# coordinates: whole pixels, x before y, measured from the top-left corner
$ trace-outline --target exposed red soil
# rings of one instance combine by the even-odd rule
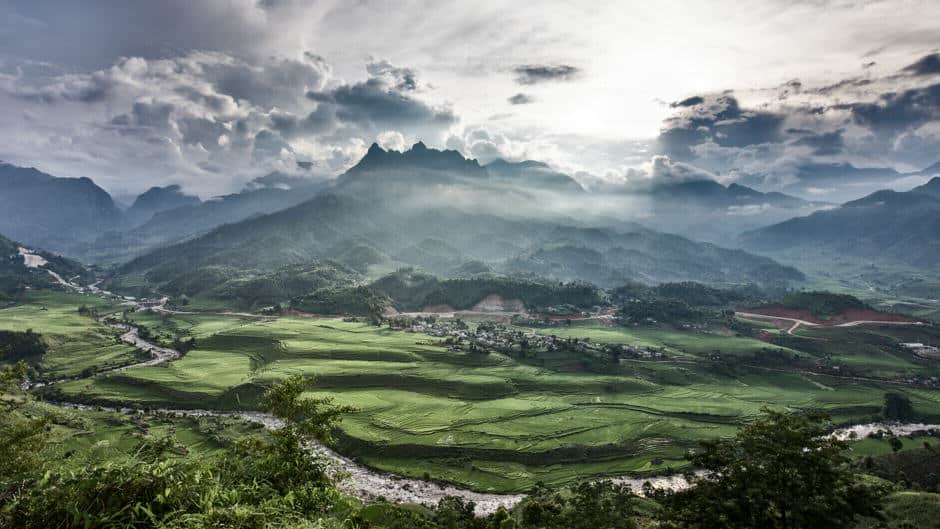
[[[823,326],[832,326],[857,321],[905,322],[913,322],[917,320],[901,314],[881,312],[872,310],[851,309],[843,313],[827,319],[822,319],[814,315],[808,310],[791,309],[777,306],[778,307],[765,307],[746,310],[751,313],[802,320]]]

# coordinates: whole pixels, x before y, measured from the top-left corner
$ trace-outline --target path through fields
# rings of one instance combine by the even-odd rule
[[[319,443],[309,446],[310,452],[323,460],[331,474],[338,478],[338,488],[366,502],[386,501],[396,503],[411,503],[432,506],[445,497],[456,496],[475,503],[477,515],[489,514],[501,507],[512,507],[523,499],[525,495],[480,493],[449,485],[408,478],[373,470],[335,452]],[[150,367],[178,359],[182,356],[179,351],[152,343],[140,337],[138,327],[101,317],[101,322],[122,332],[121,340],[150,354],[152,358],[146,361],[98,372],[94,375],[143,367]],[[150,413],[192,417],[205,416],[232,417],[261,424],[270,429],[278,428],[284,423],[271,415],[258,412],[225,412],[195,409],[191,410],[159,409]],[[654,487],[681,490],[690,485],[682,475],[669,476],[627,477],[612,478],[615,482],[630,485],[634,491],[641,492],[644,482],[650,482]],[[940,425],[928,425],[866,424],[836,430],[832,435],[838,438],[848,438],[853,430],[859,438],[881,429],[893,429],[900,433],[919,430],[940,429]],[[123,413],[140,412],[126,408],[110,408],[62,402],[56,405],[76,409],[103,409]],[[69,288],[104,295],[111,295],[95,286],[81,287],[60,279],[61,284]],[[816,325],[800,320],[745,313],[738,313],[743,316],[791,320],[794,324],[788,332],[792,333],[800,324]],[[165,308],[166,298],[158,305],[150,308],[160,312],[176,312]],[[257,316],[229,312],[232,317]],[[137,301],[128,301],[133,306],[141,307]],[[850,326],[858,322],[851,322],[839,326]],[[46,384],[36,384],[28,387],[40,387]],[[53,385],[64,380],[48,382]]]
[[[792,323],[785,333],[792,335],[797,328],[802,325],[810,327],[833,327],[837,328],[852,327],[864,325],[924,325],[924,322],[914,321],[890,321],[868,320],[858,320],[831,325],[825,325],[796,318],[745,312],[736,312],[736,314],[745,318],[778,321],[783,321]]]

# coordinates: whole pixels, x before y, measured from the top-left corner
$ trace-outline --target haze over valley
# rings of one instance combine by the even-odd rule
[[[507,3],[236,1],[179,3],[13,1],[0,5],[0,527],[560,529],[875,528],[935,527],[940,517],[940,47],[940,9],[928,2],[662,2],[656,5],[548,3],[538,9]]]

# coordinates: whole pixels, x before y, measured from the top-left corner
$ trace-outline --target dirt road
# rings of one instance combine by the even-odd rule
[[[775,321],[783,321],[793,323],[786,331],[787,334],[793,335],[795,330],[802,325],[810,327],[829,327],[838,328],[851,327],[863,325],[924,325],[923,322],[864,320],[858,320],[831,325],[825,325],[800,319],[788,317],[745,312],[736,312],[736,315],[752,319],[757,319]]]

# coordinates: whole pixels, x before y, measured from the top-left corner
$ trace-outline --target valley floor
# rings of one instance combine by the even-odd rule
[[[782,410],[825,410],[840,424],[868,422],[879,416],[885,392],[904,391],[921,417],[940,419],[940,389],[929,382],[939,373],[936,364],[921,360],[896,347],[897,342],[936,339],[934,327],[804,328],[791,336],[765,322],[739,320],[738,325],[753,326],[765,339],[754,339],[726,328],[681,329],[608,326],[591,320],[560,327],[512,329],[535,336],[551,336],[581,344],[613,344],[662,353],[657,359],[625,358],[613,363],[592,356],[590,347],[574,348],[579,351],[480,354],[452,349],[441,337],[327,318],[261,318],[236,315],[127,312],[128,321],[159,342],[194,339],[197,347],[173,362],[92,376],[93,372],[138,361],[133,348],[118,344],[116,333],[93,318],[77,314],[82,304],[119,317],[126,308],[89,295],[36,292],[26,304],[0,310],[0,329],[34,329],[53,343],[39,366],[41,375],[49,379],[81,377],[43,389],[51,399],[118,406],[232,410],[253,410],[262,387],[272,380],[299,373],[318,377],[312,393],[358,409],[344,418],[337,450],[375,468],[417,478],[435,478],[483,492],[511,493],[525,491],[538,481],[559,485],[590,476],[659,475],[684,466],[684,453],[701,439],[730,435],[767,405]],[[767,364],[763,360],[781,357],[800,358],[802,368]],[[864,448],[890,450],[885,440]]]

